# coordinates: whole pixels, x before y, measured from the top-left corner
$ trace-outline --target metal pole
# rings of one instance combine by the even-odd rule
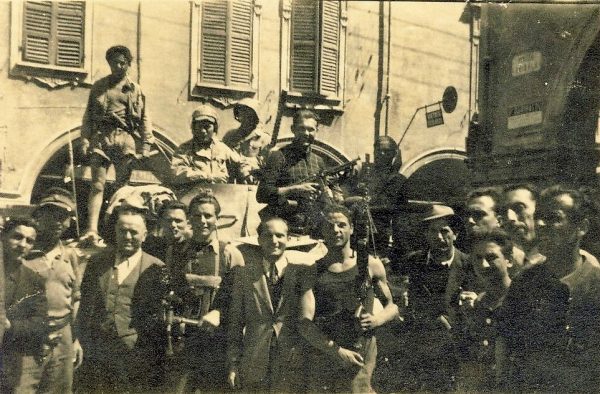
[[[69,154],[70,176],[71,180],[72,192],[75,204],[76,210],[75,208],[76,228],[77,238],[81,237],[80,236],[80,225],[79,221],[78,208],[76,186],[75,174],[74,155],[72,140],[71,135],[71,130],[68,130],[67,134],[68,136],[68,150]]]

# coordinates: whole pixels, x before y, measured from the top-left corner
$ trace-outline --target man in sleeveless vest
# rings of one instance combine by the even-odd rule
[[[260,224],[258,231],[260,248],[244,249],[244,257],[246,265],[235,270],[228,334],[228,381],[231,388],[248,391],[298,392],[301,388],[302,364],[302,356],[299,346],[300,337],[296,331],[299,301],[302,291],[301,284],[306,283],[305,276],[313,269],[314,261],[310,254],[286,249],[289,240],[287,223],[282,219],[273,217]]]
[[[169,263],[172,277],[172,286],[176,294],[183,302],[182,310],[185,317],[197,320],[198,324],[194,327],[188,325],[185,328],[183,353],[179,355],[179,381],[177,385],[177,392],[185,392],[197,390],[222,391],[227,389],[226,347],[226,329],[233,277],[232,268],[244,265],[243,257],[236,247],[218,238],[217,223],[221,208],[219,203],[210,190],[203,190],[189,202],[188,217],[192,227],[193,235],[181,252],[173,254],[173,261]]]
[[[156,390],[162,384],[165,346],[164,335],[164,323],[161,302],[165,292],[161,279],[164,263],[141,250],[142,243],[147,233],[144,214],[140,210],[124,205],[114,214],[118,216],[115,226],[116,246],[107,248],[91,258],[85,272],[82,284],[82,301],[78,327],[85,339],[84,344],[86,354],[84,378],[80,379],[84,391],[105,390],[109,392],[142,391]]]
[[[332,206],[325,209],[322,231],[328,251],[327,255],[317,262],[317,276],[313,286],[309,286],[301,300],[301,319],[299,323],[299,332],[313,348],[307,362],[307,387],[309,392],[372,392],[371,379],[376,364],[377,348],[372,330],[398,317],[398,307],[394,304],[391,292],[387,283],[385,268],[380,260],[373,256],[368,256],[367,278],[361,278],[357,255],[351,246],[350,239],[354,230],[351,213],[344,206]],[[356,283],[368,283],[365,296],[360,303]],[[381,296],[384,308],[378,311],[373,309],[375,293]]]
[[[127,182],[131,172],[131,167],[137,151],[136,140],[138,140],[143,156],[148,156],[154,138],[146,104],[146,98],[140,86],[129,78],[128,71],[133,58],[129,48],[118,45],[108,49],[105,57],[111,69],[111,74],[95,82],[91,89],[87,107],[83,118],[81,134],[81,148],[84,156],[89,156],[90,165],[92,170],[92,182],[88,202],[88,230],[81,238],[95,242],[99,240],[98,230],[99,216],[101,210],[108,168],[114,163],[117,184],[122,185]]]
[[[75,203],[69,191],[59,188],[49,188],[32,214],[37,224],[36,250],[27,255],[15,277],[16,281],[7,295],[9,308],[8,321],[11,327],[11,319],[14,319],[14,331],[9,328],[4,350],[5,372],[9,384],[15,392],[72,392],[73,370],[80,365],[83,355],[82,349],[77,338],[72,331],[72,324],[78,312],[80,296],[79,285],[79,259],[75,250],[61,243],[61,236],[69,228],[75,208]],[[19,326],[18,322],[25,317],[33,319],[25,330],[18,330]],[[28,309],[34,304],[34,315],[24,316],[21,314]]]

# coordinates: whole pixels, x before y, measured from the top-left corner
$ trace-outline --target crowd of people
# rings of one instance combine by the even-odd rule
[[[241,127],[221,142],[217,136],[218,113],[204,104],[191,115],[193,139],[178,148],[172,162],[173,184],[206,184],[232,181],[258,183],[257,201],[267,204],[256,232],[257,246],[221,237],[217,225],[222,206],[210,189],[198,190],[188,204],[170,198],[153,212],[141,196],[133,193],[108,215],[103,235],[108,245],[85,255],[80,248],[63,240],[78,207],[70,191],[57,187],[46,190],[29,218],[7,218],[1,233],[6,314],[0,321],[4,329],[0,391],[5,392],[270,392],[477,391],[595,391],[599,387],[600,357],[600,263],[581,246],[594,228],[595,209],[588,193],[558,185],[540,191],[528,184],[473,189],[460,207],[431,203],[412,207],[403,190],[405,179],[397,172],[402,162],[397,144],[387,135],[375,142],[375,164],[357,172],[345,166],[341,173],[323,177],[325,163],[312,149],[320,119],[312,110],[297,110],[292,123],[293,140],[288,146],[265,153],[255,103],[245,100],[235,110]],[[84,148],[92,153],[93,186],[87,203],[91,212],[86,240],[96,241],[107,167],[125,165],[118,173],[126,183],[127,161],[147,153],[152,142],[142,90],[126,77],[131,55],[125,47],[112,47],[106,54],[113,73],[93,87],[85,119]],[[423,250],[409,250],[393,231],[406,222],[404,215],[414,218],[407,232],[422,240]],[[298,247],[292,240],[309,235],[314,242]],[[385,384],[373,382],[378,370],[385,372]]]

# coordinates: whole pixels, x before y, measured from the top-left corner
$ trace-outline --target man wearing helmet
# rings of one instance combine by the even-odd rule
[[[180,146],[176,151],[173,157],[171,169],[172,177],[171,182],[180,185],[187,185],[199,183],[228,183],[235,179],[240,171],[240,165],[241,159],[239,154],[231,149],[216,137],[218,130],[218,115],[214,108],[206,104],[202,104],[192,114],[191,127],[193,138]],[[249,174],[243,174],[240,178],[244,178]]]

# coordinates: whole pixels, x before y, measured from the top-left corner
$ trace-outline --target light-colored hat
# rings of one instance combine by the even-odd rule
[[[193,111],[192,117],[192,121],[209,120],[218,125],[218,115],[215,109],[209,105],[205,104],[202,104]]]
[[[420,221],[425,222],[441,218],[448,218],[451,220],[457,219],[457,216],[452,208],[444,205],[434,204],[427,213],[425,217]]]

